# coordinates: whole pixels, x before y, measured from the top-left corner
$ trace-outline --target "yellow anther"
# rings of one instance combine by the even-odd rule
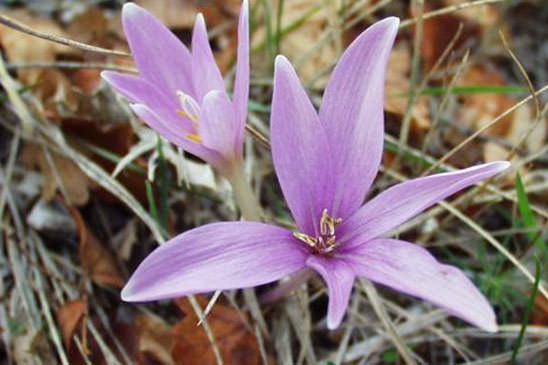
[[[335,232],[335,227],[341,223],[343,219],[339,218],[334,218],[330,216],[327,212],[327,208],[322,211],[322,215],[320,221],[320,232],[322,235],[333,236]]]
[[[202,143],[202,139],[200,135],[196,134],[186,134],[186,137],[189,139],[194,141],[198,143]]]
[[[322,254],[327,254],[333,252],[337,246],[337,242],[335,232],[335,227],[343,222],[341,218],[335,218],[329,215],[325,208],[320,219],[320,231],[318,237],[313,237],[301,232],[293,232],[294,237],[308,246],[313,249],[314,252]]]
[[[200,111],[200,107],[198,103],[190,96],[181,91],[176,91],[176,94],[179,99],[181,109],[176,111],[178,115],[188,118],[191,122],[193,126],[194,133],[190,133],[186,134],[187,138],[198,143],[202,143],[202,138],[198,131],[198,119]]]
[[[180,112],[178,110],[178,113],[187,117],[193,121],[193,123],[197,123],[200,110],[199,104],[189,95],[181,91],[177,91],[176,94],[178,96],[181,107],[182,108]]]
[[[293,232],[294,237],[311,247],[316,247],[318,243],[317,239],[306,234],[299,232]]]

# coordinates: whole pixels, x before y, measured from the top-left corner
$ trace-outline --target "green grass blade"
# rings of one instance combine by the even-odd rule
[[[432,86],[423,89],[420,95],[435,96],[439,96],[448,92],[455,95],[478,94],[504,94],[523,93],[527,93],[528,89],[524,87],[512,85],[501,86],[491,85],[469,85],[465,86],[455,86],[449,89],[444,86]],[[411,92],[399,93],[393,94],[390,96],[408,97]]]
[[[516,189],[518,204],[518,208],[522,220],[522,224],[524,228],[528,228],[532,229],[526,233],[531,243],[535,245],[539,253],[545,250],[546,246],[542,239],[542,236],[533,230],[537,227],[537,221],[531,208],[529,202],[527,195],[524,188],[520,174],[518,173],[516,177]]]
[[[517,355],[518,355],[529,320],[534,304],[535,299],[537,294],[540,280],[541,272],[540,264],[539,259],[535,256],[535,279],[526,310],[523,319],[521,329],[514,348],[510,362],[512,365],[516,364]]]
[[[168,230],[169,206],[169,192],[171,185],[171,180],[166,160],[164,154],[162,140],[158,134],[157,142],[158,158],[159,186],[159,205],[158,214],[159,222],[164,231],[167,232]]]
[[[159,223],[158,210],[156,204],[152,185],[149,180],[145,180],[146,190],[147,199],[149,204],[149,212],[152,218],[158,223]]]

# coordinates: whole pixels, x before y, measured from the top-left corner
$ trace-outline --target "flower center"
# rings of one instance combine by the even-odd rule
[[[189,95],[181,91],[177,91],[176,93],[180,103],[181,109],[177,111],[179,115],[189,118],[191,121],[194,129],[194,133],[190,133],[186,134],[186,137],[196,142],[201,143],[202,139],[198,131],[198,118],[200,111],[200,107],[198,103]]]
[[[307,245],[314,251],[319,254],[326,254],[330,253],[335,249],[337,245],[335,231],[335,227],[342,222],[342,218],[334,218],[327,213],[327,209],[324,209],[320,221],[320,233],[316,238],[300,232],[294,232],[293,235],[299,240]]]

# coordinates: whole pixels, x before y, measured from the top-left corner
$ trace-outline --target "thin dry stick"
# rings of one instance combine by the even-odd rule
[[[344,334],[340,342],[335,359],[334,358],[335,365],[341,365],[344,359],[344,355],[347,351],[350,340],[356,326],[356,316],[349,316],[347,323],[345,327]],[[355,293],[352,299],[349,309],[349,314],[357,312],[362,297],[359,293]]]
[[[0,82],[6,91],[15,112],[23,125],[23,132],[26,125],[30,128],[36,127],[52,142],[47,145],[50,149],[62,154],[66,157],[74,161],[86,175],[110,192],[119,197],[128,207],[134,211],[149,228],[153,234],[156,240],[160,243],[164,241],[162,234],[158,228],[156,223],[149,214],[145,211],[141,205],[125,187],[116,180],[111,178],[109,174],[88,158],[68,145],[59,131],[56,127],[36,122],[34,118],[30,113],[20,95],[16,92],[14,82],[11,77],[7,72],[3,59],[0,56]],[[30,130],[28,134],[23,133],[24,139],[30,139]],[[42,140],[42,144],[47,143]]]
[[[223,360],[220,351],[216,343],[215,337],[206,319],[205,319],[201,308],[199,304],[194,296],[189,296],[188,299],[193,309],[199,318],[204,318],[202,322],[202,326],[204,329],[214,352],[216,359],[218,365],[223,365]]]
[[[441,119],[442,110],[444,110],[446,106],[449,101],[449,97],[458,79],[459,79],[467,64],[469,55],[469,50],[467,50],[458,67],[454,75],[446,89],[443,95],[437,111],[432,122],[431,127],[424,139],[422,150],[424,152],[430,142],[435,130],[439,123],[440,117]]]
[[[410,93],[407,106],[407,109],[402,122],[399,141],[400,151],[402,151],[401,146],[406,146],[409,133],[413,110],[414,105],[418,94],[416,88],[417,82],[418,82],[420,63],[421,47],[423,35],[423,20],[424,0],[414,0],[417,8],[418,16],[417,14],[418,21],[415,33],[413,51],[413,55],[411,68],[410,87]]]
[[[453,37],[446,47],[442,53],[425,77],[417,89],[417,94],[421,94],[424,89],[427,85],[428,82],[437,71],[438,69],[445,60],[450,53],[458,39],[459,39],[463,29],[463,24],[464,23],[460,22],[458,28]]]
[[[524,78],[531,94],[534,99],[536,113],[537,119],[540,114],[540,104],[538,98],[535,94],[535,90],[533,85],[526,71],[521,63],[517,57],[511,49],[502,31],[499,29],[499,34],[502,41],[504,47],[518,68],[521,74]]]
[[[518,102],[508,109],[496,117],[490,122],[485,125],[476,131],[462,142],[447,153],[440,159],[434,164],[427,169],[421,176],[425,176],[426,175],[437,168],[446,161],[457,152],[477,137],[482,133],[490,128],[512,112],[532,99],[534,96],[530,95]],[[547,85],[535,92],[534,95],[537,96],[544,92],[548,90],[548,85]]]
[[[2,168],[0,166],[0,178],[4,186],[3,187],[0,193],[0,220],[3,216],[3,213],[11,180],[19,148],[21,137],[20,129],[18,127],[15,131],[12,141],[11,140],[10,150],[5,173],[2,172]]]
[[[486,231],[472,220],[466,216],[459,210],[447,202],[442,201],[438,203],[442,208],[448,211],[478,233],[502,254],[524,274],[528,278],[531,283],[535,282],[534,275],[530,273],[526,267],[510,252],[497,240],[488,232]],[[397,172],[387,169],[383,170],[391,176],[401,181],[407,180],[406,178]],[[539,286],[539,290],[548,300],[548,293],[541,283]]]
[[[484,5],[507,1],[505,0],[478,0],[472,2],[456,4],[457,5],[450,6],[426,13],[423,15],[422,19],[425,20],[457,11],[472,7]],[[400,28],[404,28],[417,23],[417,18],[415,18],[406,20],[400,23]]]
[[[383,305],[376,289],[368,280],[360,279],[360,282],[365,291],[374,310],[383,325],[387,331],[391,340],[402,357],[407,364],[415,365],[417,364],[412,355],[409,349],[405,344],[391,320]]]
[[[2,56],[0,53],[0,83],[3,87],[6,92],[8,97],[11,102],[14,109],[16,113],[20,118],[22,124],[22,128],[23,136],[27,137],[31,135],[34,128],[34,121],[16,90],[17,90],[15,83],[9,74],[5,67],[5,64]]]
[[[478,233],[501,253],[525,275],[532,284],[536,281],[534,277],[523,264],[497,240],[489,233],[460,211],[450,204],[442,201],[439,204]],[[541,283],[538,288],[545,298],[548,299],[548,293]]]
[[[537,117],[534,123],[532,123],[526,131],[522,135],[517,143],[513,146],[506,159],[509,160],[514,157],[519,148],[536,128],[538,125],[545,117],[548,112],[548,103],[547,103]],[[541,156],[543,152],[540,154],[537,153],[541,151],[537,151],[533,156],[537,154]],[[528,156],[521,161],[526,160],[532,156]]]
[[[520,138],[517,144],[513,146],[507,157],[509,161],[515,154],[517,150],[528,137],[540,122],[543,116],[547,112],[548,103],[542,112],[540,109],[540,102],[537,96],[536,96],[534,87],[531,80],[522,64],[514,53],[509,46],[506,40],[502,31],[499,31],[499,34],[502,41],[504,47],[518,68],[519,71],[523,77],[526,82],[530,92],[534,99],[535,103],[535,109],[536,113],[535,122],[528,129]]]
[[[58,61],[54,62],[38,62],[16,63],[9,63],[5,65],[8,70],[33,69],[44,69],[48,68],[71,69],[95,69],[116,71],[134,74],[138,73],[137,68],[122,66],[110,63],[85,62],[65,61]]]
[[[247,125],[245,127],[248,132],[253,137],[258,141],[265,147],[270,150],[270,143],[268,139],[256,129],[249,124],[245,124]]]
[[[42,280],[42,274],[38,268],[34,267],[34,276],[35,286],[41,305],[43,314],[47,322],[50,335],[56,349],[58,355],[63,365],[68,365],[69,363],[66,352],[63,347],[61,337],[53,319],[51,312],[51,308],[50,303],[45,294],[46,289]]]
[[[79,42],[62,37],[35,30],[16,20],[3,14],[0,14],[0,23],[14,29],[33,36],[68,46],[90,52],[98,53],[106,55],[116,56],[130,58],[130,54],[124,52],[111,50]]]

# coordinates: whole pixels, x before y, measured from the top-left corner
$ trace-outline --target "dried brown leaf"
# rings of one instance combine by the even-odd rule
[[[89,278],[99,285],[109,285],[119,288],[123,287],[125,281],[117,267],[116,262],[110,252],[101,244],[97,238],[87,226],[77,209],[70,207],[71,213],[76,221],[79,238],[79,249],[81,265],[83,270]]]
[[[67,349],[69,349],[74,335],[76,330],[80,327],[79,325],[87,310],[87,305],[85,301],[81,299],[75,299],[77,300],[72,300],[65,303],[61,306],[57,312],[57,321],[61,330],[62,335],[64,344]]]
[[[261,363],[261,357],[255,337],[246,328],[236,310],[221,303],[216,303],[207,318],[208,322],[214,335],[222,357],[226,365],[253,365]],[[198,319],[187,299],[180,299],[177,303],[186,316],[174,326],[173,332],[175,343],[173,351],[173,357],[177,364],[193,365],[216,364],[215,357],[209,341],[203,328],[197,326]],[[201,306],[205,306],[208,300],[204,297],[198,297]]]

